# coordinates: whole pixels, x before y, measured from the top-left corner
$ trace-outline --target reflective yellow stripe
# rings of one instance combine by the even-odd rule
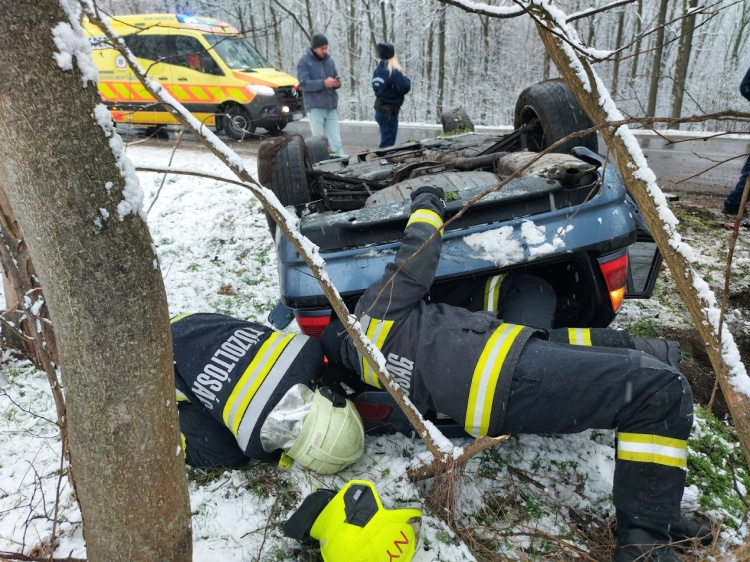
[[[174,317],[170,320],[170,324],[171,324],[175,323],[184,318],[194,314],[196,314],[192,312],[188,313],[185,313],[178,315]]]
[[[369,322],[366,333],[367,336],[379,350],[381,350],[392,326],[394,321],[381,320],[370,318],[366,316],[362,319],[366,321],[369,319]],[[382,389],[377,375],[363,355],[358,351],[360,362],[362,366],[362,379],[367,384]]]
[[[497,328],[488,341],[475,367],[468,400],[465,427],[466,432],[476,437],[488,434],[496,388],[504,361],[517,335],[523,330],[523,326],[503,323]]]
[[[223,418],[226,426],[237,436],[239,427],[249,403],[285,348],[294,337],[294,334],[283,334],[275,331],[263,344],[233,389],[225,405],[223,412]]]
[[[426,209],[418,209],[410,215],[409,221],[407,223],[407,227],[416,223],[426,223],[438,230],[443,226],[443,219],[436,213]],[[441,229],[440,233],[442,237],[443,233]]]
[[[183,101],[186,100],[191,99],[191,96],[180,86],[175,85],[171,85],[169,89],[170,93],[179,101]]]
[[[181,432],[181,446],[183,454],[183,459],[186,459],[186,448],[187,448],[185,435]]]
[[[486,282],[485,286],[484,301],[484,311],[497,312],[501,285],[506,275],[506,274],[491,276]]]
[[[590,329],[586,328],[568,328],[569,342],[572,345],[592,346]]]
[[[116,95],[119,95],[120,99],[129,100],[131,96],[129,91],[126,86],[121,83],[112,83],[112,87],[116,93]]]
[[[658,464],[672,467],[687,468],[687,441],[678,439],[649,434],[623,433],[617,432],[617,459],[638,462]]]
[[[199,86],[189,86],[188,89],[195,99],[196,98],[200,100],[210,100],[211,98],[206,92],[203,87]]]

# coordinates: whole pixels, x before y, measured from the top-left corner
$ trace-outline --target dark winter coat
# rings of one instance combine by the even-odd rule
[[[322,60],[309,48],[306,53],[299,60],[297,66],[297,77],[303,92],[304,105],[306,110],[315,109],[336,110],[338,103],[338,95],[335,88],[325,88],[324,81],[327,77],[334,78],[339,75],[333,59],[327,54]]]
[[[376,96],[376,109],[380,109],[377,105],[383,105],[389,107],[400,108],[404,101],[404,96],[410,91],[411,87],[410,79],[402,74],[399,70],[394,68],[392,72],[388,71],[387,61],[381,61],[373,72],[372,83],[373,90]]]
[[[322,355],[319,345],[308,336],[277,332],[262,325],[218,314],[201,313],[179,316],[171,321],[176,387],[182,434],[187,437],[188,462],[190,462],[191,447],[206,447],[199,462],[191,462],[194,466],[229,465],[225,460],[226,454],[218,455],[219,443],[228,427],[245,457],[267,461],[279,453],[265,453],[260,442],[260,428],[267,415],[291,386],[300,383],[310,386],[322,369]],[[183,405],[190,416],[191,428],[182,427],[187,419],[182,410]],[[195,422],[197,413],[204,413],[204,422]]]

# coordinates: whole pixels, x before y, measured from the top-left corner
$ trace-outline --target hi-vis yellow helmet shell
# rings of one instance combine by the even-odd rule
[[[362,480],[352,480],[336,494],[328,490],[319,490],[308,496],[300,507],[284,526],[284,535],[301,540],[309,536],[320,541],[321,554],[325,562],[409,562],[417,550],[421,526],[422,510],[413,508],[384,509],[373,483]]]

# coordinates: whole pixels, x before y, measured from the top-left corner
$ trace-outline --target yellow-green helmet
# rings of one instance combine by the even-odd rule
[[[358,412],[352,402],[332,393],[326,386],[315,392],[310,410],[303,422],[300,433],[287,453],[294,460],[316,472],[323,474],[334,473],[355,462],[364,452],[364,429]]]
[[[414,508],[384,509],[373,483],[362,480],[351,480],[336,494],[328,490],[319,490],[308,496],[300,507],[284,526],[284,534],[303,541],[308,535],[320,541],[321,554],[325,562],[409,562],[417,550],[421,526],[422,510]],[[310,522],[315,518],[310,529]]]

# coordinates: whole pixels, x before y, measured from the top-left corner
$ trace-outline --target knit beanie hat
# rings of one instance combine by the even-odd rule
[[[395,50],[393,44],[384,42],[377,45],[377,49],[378,55],[382,60],[388,60],[392,58],[395,54]]]
[[[312,36],[311,43],[311,47],[313,50],[318,48],[324,46],[328,45],[328,41],[326,37],[321,33],[316,33]]]

